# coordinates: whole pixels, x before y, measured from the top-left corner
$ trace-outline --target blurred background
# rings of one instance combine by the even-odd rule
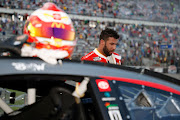
[[[42,7],[44,3],[49,2],[53,2],[60,8],[66,12],[71,18],[75,28],[77,43],[72,56],[72,59],[76,59],[80,60],[80,58],[88,53],[98,46],[100,32],[107,27],[111,28],[117,31],[121,36],[115,52],[116,52],[122,56],[122,65],[132,66],[139,67],[144,67],[153,70],[157,72],[173,74],[176,78],[180,79],[180,20],[180,0],[0,0],[0,40],[3,41],[12,36],[19,35],[23,34],[23,29],[25,22],[33,11]]]

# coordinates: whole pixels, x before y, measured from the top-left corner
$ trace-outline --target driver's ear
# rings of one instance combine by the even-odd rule
[[[105,42],[102,38],[100,41],[100,44],[104,46],[105,44]]]

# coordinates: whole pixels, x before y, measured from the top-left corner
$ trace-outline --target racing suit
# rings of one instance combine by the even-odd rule
[[[120,55],[114,52],[113,51],[112,55],[107,57],[100,53],[97,49],[96,47],[94,50],[81,58],[82,62],[83,60],[92,61],[107,63],[116,64],[121,65],[121,56],[118,56]]]

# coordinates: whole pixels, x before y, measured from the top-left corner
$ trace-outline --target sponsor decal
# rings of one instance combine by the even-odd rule
[[[62,23],[53,22],[51,25],[52,29],[53,27],[65,29],[65,25]]]
[[[103,79],[96,79],[96,83],[100,92],[106,92],[111,91],[111,90],[110,86],[107,80]]]
[[[106,108],[108,108],[108,112],[110,119],[111,120],[123,120],[119,110],[119,108],[117,104],[112,104],[108,102],[105,103]]]
[[[110,93],[108,92],[104,92],[104,96],[106,97],[102,97],[102,101],[115,101],[117,99],[115,97],[111,97]]]
[[[100,61],[102,59],[99,57],[94,57],[93,60],[96,61]]]
[[[110,97],[111,96],[109,92],[105,92],[104,95],[106,97]]]
[[[13,65],[15,69],[21,71],[27,70],[38,71],[43,71],[45,68],[45,63],[40,64],[34,63],[27,63],[29,64],[19,62],[15,63],[17,62],[13,62],[12,65],[12,67]]]
[[[108,112],[110,119],[111,120],[124,120],[122,118],[119,110],[109,110]]]
[[[53,12],[51,13],[45,13],[43,14],[46,19],[52,19],[52,18],[57,21],[57,20],[61,21],[60,20],[64,19],[68,20],[68,16],[65,15],[65,13],[62,17],[61,12],[54,12],[56,13]]]
[[[104,105],[107,107],[105,108],[112,109],[119,109],[118,105],[116,104],[111,104],[110,102],[106,102]]]
[[[117,99],[114,97],[104,97],[103,96],[102,101],[115,101]]]
[[[56,13],[54,13],[53,16],[54,20],[61,20],[61,15]]]

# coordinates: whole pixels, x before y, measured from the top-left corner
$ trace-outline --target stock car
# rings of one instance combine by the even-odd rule
[[[87,61],[71,60],[67,58],[61,59],[56,59],[57,64],[51,64],[37,57],[21,57],[21,49],[23,44],[26,40],[27,36],[22,37],[14,37],[0,44],[0,87],[11,90],[21,91],[26,95],[24,104],[17,109],[12,109],[13,104],[9,104],[0,97],[0,108],[4,111],[0,116],[0,120],[180,120],[180,85],[179,80],[165,75],[163,74],[151,71],[144,68],[135,68],[124,66]],[[18,96],[14,96],[9,99],[16,101]]]

